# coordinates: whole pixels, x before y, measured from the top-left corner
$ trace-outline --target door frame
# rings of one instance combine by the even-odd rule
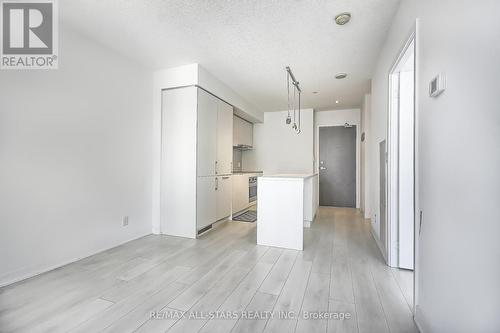
[[[326,124],[320,124],[315,126],[315,136],[314,140],[315,152],[314,167],[315,171],[318,175],[318,180],[317,193],[319,199],[319,134],[319,129],[322,127],[333,127],[344,126],[346,122],[351,125],[356,126],[356,209],[360,209],[360,203],[361,195],[360,190],[361,184],[360,179],[361,171],[360,160],[361,136],[360,121],[344,121],[342,122],[333,122]]]
[[[413,206],[414,210],[414,243],[413,241],[414,253],[413,286],[413,304],[412,311],[414,314],[418,303],[418,273],[419,267],[418,263],[419,251],[418,241],[420,226],[417,222],[420,218],[420,211],[418,198],[419,188],[419,177],[418,168],[419,156],[418,141],[419,135],[418,116],[419,105],[417,96],[419,95],[419,22],[417,18],[414,24],[411,28],[410,32],[404,40],[403,46],[399,51],[388,72],[388,94],[387,99],[388,103],[387,122],[387,179],[386,190],[387,232],[386,236],[387,242],[386,246],[387,252],[387,264],[392,267],[397,267],[398,263],[397,241],[398,239],[398,206],[397,202],[398,198],[398,187],[397,172],[398,164],[397,145],[394,141],[394,137],[398,135],[397,127],[392,124],[399,119],[395,117],[394,106],[392,103],[392,96],[394,87],[391,77],[401,60],[412,43],[414,48],[414,119],[413,123],[414,137],[414,202]]]

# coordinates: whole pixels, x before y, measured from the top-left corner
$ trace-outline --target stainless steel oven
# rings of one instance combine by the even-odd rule
[[[249,202],[255,202],[257,199],[257,177],[249,177]]]

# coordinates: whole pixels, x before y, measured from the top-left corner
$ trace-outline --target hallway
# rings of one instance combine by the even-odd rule
[[[249,223],[229,222],[198,240],[193,240],[166,236],[148,236],[0,290],[0,331],[5,332],[126,332],[136,330],[140,332],[259,332],[365,332],[416,332],[411,313],[411,273],[387,268],[370,233],[368,222],[364,222],[357,210],[321,207],[313,228],[305,230],[305,248],[304,252],[255,246],[255,224]],[[341,320],[268,319],[248,320],[232,318],[215,320],[175,318],[149,320],[151,311],[174,311],[178,310],[203,313],[211,311],[284,311],[296,313],[321,311],[348,313],[354,318]]]

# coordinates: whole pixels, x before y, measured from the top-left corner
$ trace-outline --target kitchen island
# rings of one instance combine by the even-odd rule
[[[309,227],[314,219],[318,206],[318,174],[277,174],[275,175],[265,175],[258,178],[258,193],[259,203],[257,213],[257,243],[261,245],[271,246],[290,249],[303,250],[303,227]]]

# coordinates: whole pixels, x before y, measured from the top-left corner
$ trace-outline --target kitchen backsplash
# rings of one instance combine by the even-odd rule
[[[233,171],[242,171],[242,151],[237,149],[233,149]]]

